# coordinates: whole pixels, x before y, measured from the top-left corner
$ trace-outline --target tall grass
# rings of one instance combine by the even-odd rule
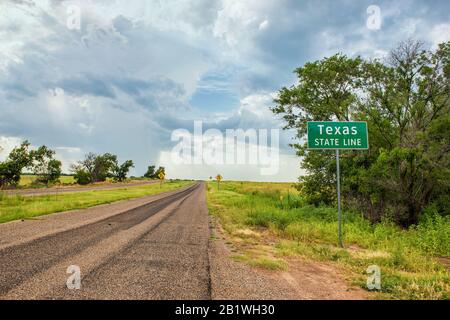
[[[344,211],[344,240],[347,249],[337,248],[337,209],[328,207],[315,207],[306,205],[298,192],[288,184],[275,184],[223,182],[220,191],[212,186],[208,187],[209,206],[211,213],[218,216],[225,230],[232,234],[238,234],[236,230],[247,228],[266,230],[278,239],[276,246],[277,252],[282,255],[299,255],[315,259],[332,261],[353,274],[355,281],[363,287],[365,286],[365,269],[372,264],[380,265],[383,275],[383,297],[430,299],[445,299],[450,297],[450,279],[448,271],[439,261],[437,257],[450,257],[450,217],[442,217],[430,209],[419,224],[406,230],[398,227],[388,220],[373,225],[358,212]]]

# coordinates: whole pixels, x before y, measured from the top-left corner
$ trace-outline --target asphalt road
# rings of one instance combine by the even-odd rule
[[[235,299],[364,299],[366,295],[347,286],[333,267],[313,262],[292,262],[287,271],[274,272],[255,268],[232,259],[238,250],[227,241],[227,236],[215,219],[210,220],[207,209],[204,183],[197,183],[169,192],[84,209],[41,216],[35,219],[0,224],[0,299],[184,299],[188,300]],[[67,280],[74,280],[73,270],[80,269],[80,289],[68,289]]]
[[[73,187],[73,186],[56,187],[48,188],[24,189],[12,190],[4,190],[3,192],[9,195],[14,195],[18,194],[24,196],[37,196],[54,194],[84,192],[88,191],[105,190],[122,189],[130,187],[150,185],[160,182],[156,180],[154,181],[145,181],[133,182],[119,183],[91,186],[82,187],[78,186]]]
[[[92,217],[98,214],[97,220],[88,220],[88,213],[79,215],[68,213],[52,215],[39,221],[16,222],[0,226],[0,231],[7,235],[9,231],[22,240],[14,242],[10,236],[0,237],[0,299],[211,299],[211,285],[208,252],[210,229],[205,197],[204,183],[197,184],[161,195],[146,198],[139,203],[127,202],[120,204],[125,208],[135,203],[135,208],[114,212],[115,207],[102,206],[98,209],[91,208]],[[81,289],[68,289],[66,283],[71,274],[67,272],[67,268],[73,265],[79,267],[81,272]],[[62,227],[56,232],[51,232],[55,225]],[[78,218],[87,221],[69,221]]]

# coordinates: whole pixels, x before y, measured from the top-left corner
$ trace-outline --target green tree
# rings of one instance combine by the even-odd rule
[[[13,149],[10,153],[5,161],[0,163],[0,188],[3,188],[7,186],[14,186],[19,183],[21,174],[23,169],[30,166],[32,163],[32,156],[29,150],[30,144],[28,141],[23,141],[21,145]]]
[[[112,178],[117,181],[121,181],[125,180],[130,168],[134,166],[133,162],[129,159],[119,166],[117,156],[110,153],[99,155],[92,153],[87,153],[84,159],[71,167],[75,180],[80,184],[84,184],[104,181],[108,178]]]
[[[359,58],[352,59],[340,54],[328,58],[306,64],[302,67],[295,70],[298,78],[298,85],[281,89],[275,101],[277,105],[271,110],[277,114],[281,114],[286,124],[285,129],[297,128],[297,138],[305,139],[307,121],[330,121],[334,120],[347,121],[351,119],[351,111],[357,107],[358,101],[357,91],[361,86],[360,76],[362,72],[363,61]],[[327,151],[306,152],[306,144],[297,143],[292,145],[297,150],[297,154],[303,158],[303,166],[310,174],[301,178],[301,186],[309,201],[315,204],[324,203],[329,205],[335,201],[335,190],[333,186],[335,179],[335,162],[334,153]]]
[[[388,60],[383,63],[377,60],[365,61],[358,57],[353,59],[340,54],[307,64],[297,69],[298,83],[294,86],[280,90],[273,112],[282,116],[288,128],[296,128],[298,139],[305,139],[307,121],[333,121],[364,120],[368,122],[370,151],[342,151],[342,176],[344,199],[347,206],[356,207],[372,220],[377,221],[386,215],[405,225],[416,223],[422,210],[432,202],[438,203],[442,214],[449,214],[449,153],[450,149],[449,113],[449,58],[450,46],[448,42],[439,46],[435,52],[422,50],[420,43],[409,41],[401,44],[391,52]],[[292,145],[303,158],[302,165],[308,171],[308,175],[300,178],[300,187],[310,203],[335,204],[335,161],[333,151],[307,151],[304,142]]]
[[[159,179],[160,172],[161,174],[162,172],[165,176],[165,168],[160,166],[161,167],[157,167],[159,168],[155,170],[156,167],[153,165],[149,166],[148,166],[147,172],[144,175],[144,177],[152,179]]]
[[[91,175],[83,166],[79,165],[72,165],[71,169],[73,173],[76,183],[82,185],[86,185],[92,182],[92,177]]]
[[[119,166],[120,165],[116,165],[114,172],[114,179],[117,181],[123,181],[125,180],[130,169],[130,168],[134,167],[133,161],[131,160],[126,160],[126,161]]]
[[[117,156],[109,153],[104,153],[106,154],[96,156],[94,162],[94,166],[93,170],[92,175],[93,182],[102,182],[109,178],[114,178],[114,171],[117,166]]]
[[[82,177],[83,183],[87,177],[90,183],[99,182],[103,182],[109,177],[114,177],[114,170],[117,166],[117,156],[107,153],[100,155],[91,152],[86,154],[84,159],[78,162],[76,165],[72,166],[72,171],[78,176]]]
[[[24,141],[17,147],[12,150],[5,161],[0,163],[0,188],[10,185],[11,186],[17,185],[19,183],[22,172],[26,168],[33,171],[34,174],[38,176],[36,180],[47,184],[58,180],[61,174],[61,162],[53,158],[55,152],[44,145],[34,150],[30,150],[30,144],[28,141]]]
[[[48,182],[53,182],[58,181],[62,173],[62,162],[59,160],[55,159],[51,159],[48,163],[47,169],[46,178]]]
[[[155,166],[153,165],[149,166],[148,167],[146,173],[144,175],[145,178],[153,178],[155,175]]]
[[[84,159],[78,162],[78,164],[73,167],[75,174],[78,172],[82,175],[79,176],[87,176],[89,180],[89,184],[90,183],[94,182],[94,175],[96,171],[98,171],[99,170],[95,168],[97,155],[91,152],[87,154],[86,154]],[[83,180],[85,179],[84,177]]]
[[[61,161],[54,159],[55,152],[44,145],[40,147],[36,150],[32,150],[30,153],[33,160],[31,165],[33,172],[37,177],[37,181],[43,183],[47,184],[52,183],[58,181],[61,174],[61,168],[62,164]]]
[[[367,99],[360,107],[360,113],[368,120],[372,127],[371,132],[375,139],[372,147],[377,153],[377,157],[362,177],[364,182],[361,186],[364,196],[372,196],[372,203],[378,211],[395,210],[395,218],[404,225],[415,224],[424,208],[432,202],[443,201],[449,204],[448,197],[450,190],[449,170],[450,132],[449,80],[450,70],[450,42],[443,44],[434,52],[422,50],[422,43],[409,41],[400,44],[390,55],[386,66],[375,62],[366,64],[363,79],[367,94]],[[439,206],[442,213],[449,214],[448,204]]]

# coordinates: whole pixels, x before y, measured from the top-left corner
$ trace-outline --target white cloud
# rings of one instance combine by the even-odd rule
[[[269,22],[268,20],[264,20],[264,21],[260,23],[258,29],[261,31],[267,29],[269,26]]]
[[[16,137],[10,137],[0,136],[0,161],[4,161],[8,156],[9,153],[17,146],[23,141],[23,139]]]
[[[429,34],[431,42],[432,42],[434,49],[435,47],[436,49],[439,44],[450,40],[450,23],[445,23],[434,26],[433,28],[432,28]]]
[[[55,147],[52,149],[56,151],[55,158],[62,162],[62,171],[65,173],[70,173],[71,171],[71,165],[76,163],[84,157],[84,153],[83,150],[77,147]]]
[[[227,48],[224,55],[232,58],[239,57],[243,58],[254,53],[251,52],[259,49],[255,42],[255,38],[261,30],[266,29],[269,24],[267,18],[272,11],[278,4],[274,2],[263,0],[251,0],[247,1],[231,0],[223,0],[221,8],[218,12],[213,31],[214,36],[225,41]]]

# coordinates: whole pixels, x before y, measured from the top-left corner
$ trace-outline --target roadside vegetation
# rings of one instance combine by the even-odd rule
[[[371,60],[339,54],[317,61],[309,62],[294,71],[299,81],[291,87],[280,89],[272,111],[283,119],[286,128],[296,130],[300,143],[292,145],[302,158],[302,167],[309,173],[301,178],[299,184],[306,201],[317,206],[323,204],[336,206],[336,169],[335,152],[327,150],[308,151],[305,141],[307,121],[364,121],[368,122],[369,150],[365,151],[346,150],[341,152],[341,172],[342,190],[345,207],[359,212],[372,222],[381,222],[386,219],[404,227],[415,225],[430,212],[437,212],[443,219],[450,214],[450,42],[443,43],[435,50],[426,50],[421,43],[412,40],[401,43],[382,60]]]
[[[374,293],[373,298],[400,299],[450,299],[450,218],[441,216],[436,208],[430,207],[421,216],[420,221],[406,229],[399,226],[387,217],[378,223],[374,223],[365,218],[363,214],[350,210],[344,211],[344,248],[338,247],[337,228],[337,209],[323,205],[315,206],[307,204],[307,196],[298,191],[294,184],[237,182],[221,182],[219,191],[215,182],[209,182],[207,189],[208,203],[210,214],[217,217],[226,234],[236,260],[267,269],[287,269],[291,260],[299,258],[325,262],[333,265],[345,275],[351,283],[366,289],[367,275],[366,271],[369,266],[376,265],[381,268],[381,290]]]
[[[55,194],[39,196],[4,195],[0,193],[0,223],[21,219],[28,219],[47,214],[77,209],[81,209],[122,200],[136,198],[168,191],[178,188],[186,186],[192,183],[191,181],[180,181],[168,181],[162,185],[156,184],[109,190],[99,190],[73,193]]]

